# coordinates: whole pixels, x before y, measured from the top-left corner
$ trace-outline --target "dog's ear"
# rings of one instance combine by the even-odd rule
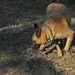
[[[40,27],[36,24],[38,23],[34,23],[34,28],[36,29]]]
[[[34,27],[36,32],[36,36],[38,39],[41,35],[41,28],[35,23],[34,22]]]

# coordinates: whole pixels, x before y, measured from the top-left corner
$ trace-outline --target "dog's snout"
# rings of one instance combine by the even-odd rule
[[[33,46],[35,44],[34,40],[33,42]]]

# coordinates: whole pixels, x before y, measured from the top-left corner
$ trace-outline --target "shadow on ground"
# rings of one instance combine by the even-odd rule
[[[10,66],[13,67],[13,66],[11,66],[11,64],[9,66],[6,65],[6,68],[5,67],[1,69],[3,73],[3,74],[10,75],[11,74],[11,75],[15,75],[18,74],[18,75],[63,75],[61,69],[59,70],[59,69],[57,69],[54,66],[52,62],[46,60],[41,58],[33,58],[29,60],[22,60],[20,62],[16,63],[16,66],[17,68],[15,69],[15,71],[14,70],[10,69]],[[8,68],[7,70],[6,68]],[[9,71],[9,69],[11,70]],[[9,68],[8,68],[9,67]]]

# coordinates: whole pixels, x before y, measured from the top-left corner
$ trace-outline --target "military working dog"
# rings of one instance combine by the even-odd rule
[[[32,41],[36,44],[34,45],[38,45],[36,46],[39,50],[43,50],[45,46],[44,46],[46,42],[51,40],[51,41],[55,39],[62,39],[67,38],[66,44],[64,48],[64,51],[67,52],[68,52],[73,39],[74,32],[70,27],[71,23],[71,19],[70,14],[68,10],[65,5],[58,3],[51,3],[51,4],[47,6],[46,10],[47,14],[47,18],[45,22],[44,22],[42,26],[38,26],[35,22],[34,25],[35,30],[32,36]],[[58,53],[58,57],[62,57],[62,53],[60,48],[58,44],[55,43],[55,45],[57,49]]]

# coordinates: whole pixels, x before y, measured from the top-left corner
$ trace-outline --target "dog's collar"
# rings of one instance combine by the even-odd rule
[[[48,40],[45,44],[45,47],[48,47],[52,45],[55,41],[53,38],[52,40]]]
[[[49,31],[48,27],[44,26],[42,27],[46,35],[47,40],[51,39],[50,38],[50,34],[49,36],[50,31]]]

